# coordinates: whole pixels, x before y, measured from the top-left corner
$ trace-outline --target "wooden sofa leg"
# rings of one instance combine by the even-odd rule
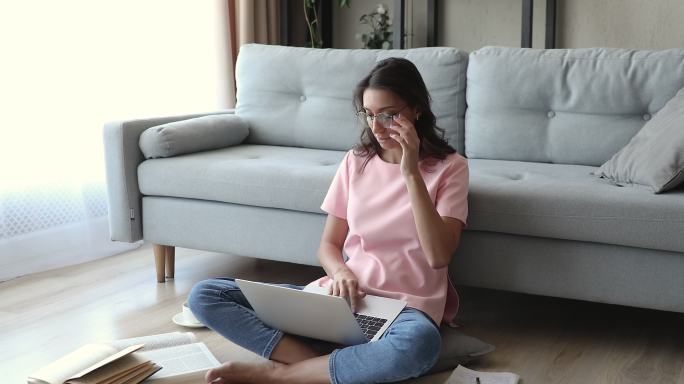
[[[153,248],[155,260],[157,279],[158,282],[161,283],[165,282],[165,275],[166,253],[166,246],[154,244]]]
[[[175,247],[173,246],[166,246],[165,254],[166,268],[166,277],[169,278],[174,278],[175,270]]]

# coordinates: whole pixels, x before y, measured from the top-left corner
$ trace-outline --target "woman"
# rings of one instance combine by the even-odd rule
[[[440,352],[441,341],[438,324],[451,322],[458,308],[458,297],[448,278],[448,264],[458,244],[467,214],[468,169],[466,160],[443,140],[430,107],[430,96],[417,68],[407,59],[392,58],[381,61],[357,86],[353,97],[357,114],[367,124],[356,147],[345,155],[321,207],[328,214],[317,256],[327,275],[311,283],[328,288],[330,294],[349,298],[353,310],[366,293],[405,300],[407,306],[378,341],[323,352],[308,340],[268,327],[255,316],[249,304],[231,279],[216,279],[200,282],[192,290],[189,301],[191,309],[198,319],[228,339],[271,360],[258,364],[229,362],[207,373],[207,382],[302,383],[365,383],[398,381],[422,375],[435,364]],[[343,262],[342,248],[350,258]],[[291,288],[304,289],[300,286],[282,284]]]

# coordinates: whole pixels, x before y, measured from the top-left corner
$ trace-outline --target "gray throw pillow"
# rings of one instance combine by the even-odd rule
[[[618,183],[633,184],[640,184],[649,186],[657,193],[664,192],[675,187],[684,180],[684,87],[655,114],[630,141],[630,142],[597,170],[594,174]]]
[[[445,371],[456,368],[460,364],[465,364],[481,356],[493,351],[495,347],[476,338],[464,334],[457,329],[445,325],[441,325],[440,330],[442,337],[442,343],[440,355],[436,364],[429,370],[427,374]]]
[[[148,128],[140,136],[139,145],[141,150],[146,158],[161,158],[221,148],[239,144],[246,138],[249,132],[247,123],[237,115],[231,114],[219,114],[199,117],[165,124]]]
[[[440,332],[442,341],[439,358],[435,364],[425,375],[450,370],[455,368],[460,364],[465,364],[479,357],[495,350],[494,346],[484,342],[474,337],[466,335],[457,329],[444,325],[440,325]],[[301,336],[295,336],[311,346],[315,350],[321,354],[328,354],[337,348],[344,348],[344,346],[338,344]]]

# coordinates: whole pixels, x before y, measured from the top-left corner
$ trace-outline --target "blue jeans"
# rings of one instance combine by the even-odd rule
[[[441,346],[441,337],[438,329],[432,319],[422,312],[406,306],[378,341],[351,346],[344,346],[324,341],[290,335],[307,341],[318,352],[322,355],[330,353],[329,362],[329,374],[332,384],[393,382],[420,376],[427,372],[437,361]],[[227,278],[204,280],[194,286],[188,299],[189,307],[198,320],[227,339],[259,355],[269,359],[275,347],[284,335],[283,331],[268,326],[259,319],[233,279]],[[303,286],[288,284],[277,284],[288,288],[303,289]]]

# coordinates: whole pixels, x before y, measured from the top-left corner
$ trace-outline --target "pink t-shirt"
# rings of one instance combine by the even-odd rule
[[[348,257],[346,264],[357,277],[361,289],[372,295],[401,299],[409,306],[423,311],[439,325],[443,320],[451,326],[458,309],[459,298],[448,276],[448,268],[434,269],[430,267],[421,246],[411,208],[408,190],[398,164],[387,163],[377,155],[370,159],[362,174],[360,171],[365,158],[355,155],[351,149],[346,154],[339,167],[321,207],[322,211],[348,221],[349,230],[342,250]],[[465,224],[467,219],[468,167],[466,159],[454,152],[425,171],[421,165],[420,170],[430,196],[440,216],[446,216],[458,219]],[[311,283],[327,288],[332,280],[327,275]]]

